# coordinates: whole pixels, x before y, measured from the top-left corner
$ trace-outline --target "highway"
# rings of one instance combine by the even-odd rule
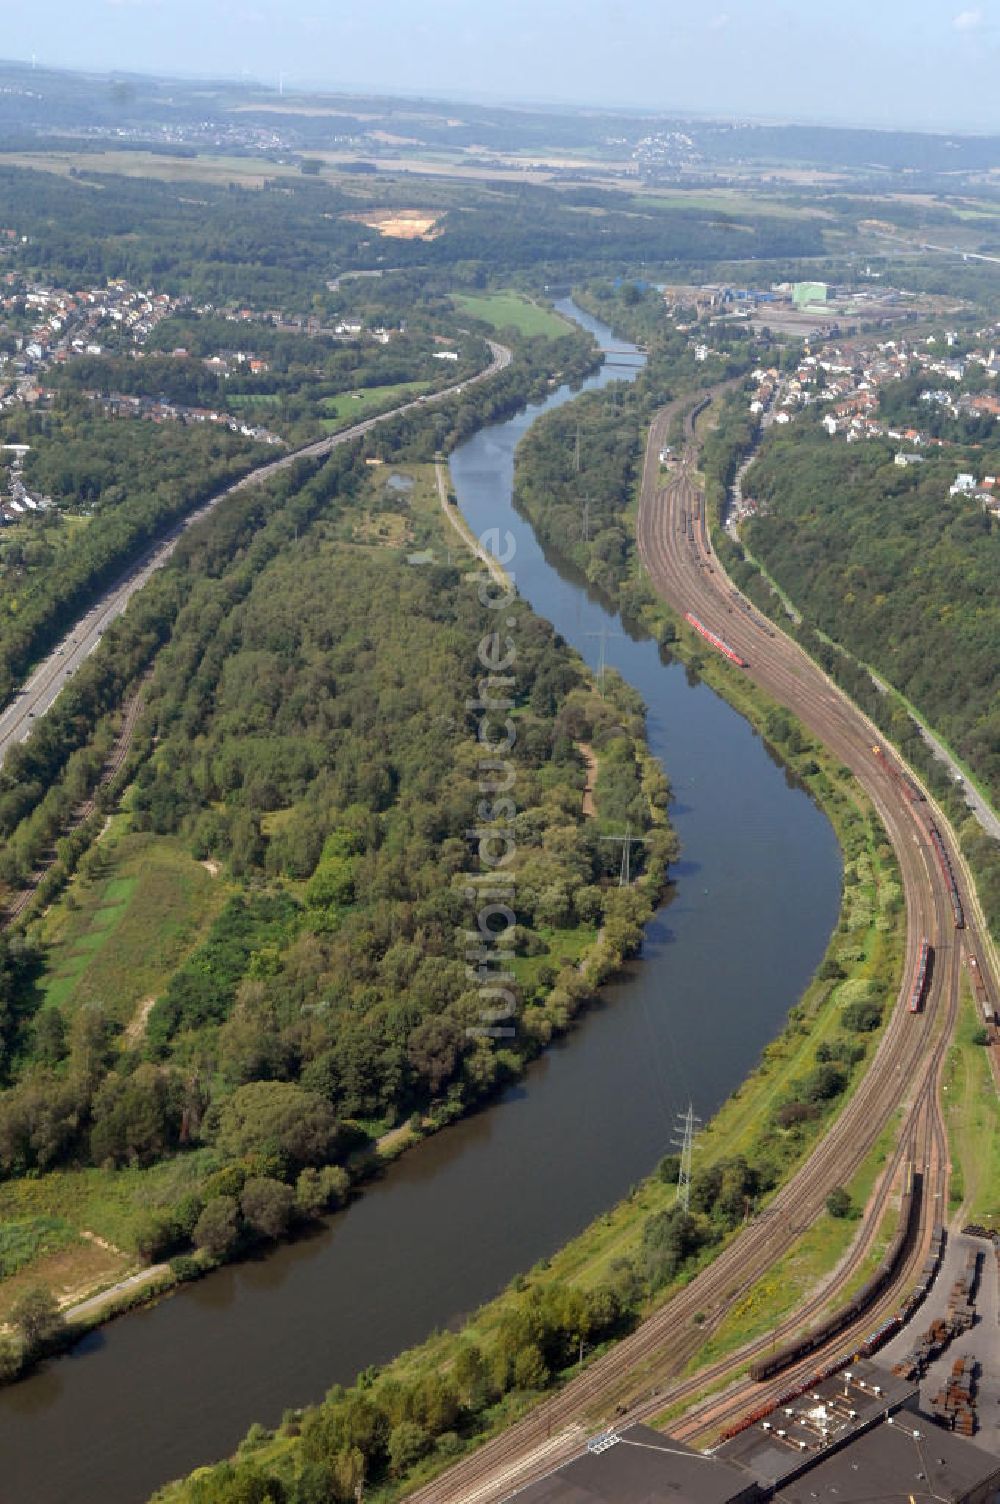
[[[221,502],[236,492],[261,483],[304,458],[321,457],[401,414],[445,401],[467,387],[490,378],[510,364],[512,351],[497,342],[488,341],[492,360],[481,372],[449,387],[405,403],[260,466],[193,511],[161,537],[151,550],[116,581],[67,633],[18,690],[0,714],[0,767],[11,747],[27,739],[36,720],[48,711],[60,692],[96,648],[110,624],[125,611],[131,599],[170,558],[183,534],[210,514]]]
[[[888,1310],[895,1310],[907,1281],[924,1258],[933,1223],[946,1220],[949,1164],[938,1091],[948,1043],[957,1015],[963,953],[974,948],[984,966],[990,965],[974,897],[944,818],[936,816],[965,900],[968,930],[955,931],[948,886],[932,852],[921,814],[930,806],[907,802],[901,782],[883,769],[871,748],[882,740],[866,719],[794,643],[738,594],[713,553],[705,525],[704,501],[692,477],[697,448],[690,417],[684,459],[661,486],[659,457],[680,404],[660,410],[649,429],[637,523],[639,554],[655,590],[682,615],[689,610],[747,661],[746,674],[791,711],[851,769],[878,811],[897,855],[905,893],[908,944],[900,990],[877,1051],[848,1102],[798,1170],[706,1269],[632,1333],[512,1428],[409,1497],[417,1504],[497,1504],[582,1452],[585,1440],[627,1413],[629,1421],[649,1419],[669,1408],[687,1407],[671,1431],[690,1440],[725,1425],[839,1353],[851,1353]],[[765,1336],[687,1379],[677,1377],[738,1300],[792,1247],[804,1229],[823,1213],[830,1189],[848,1182],[898,1108],[903,1110],[899,1136],[855,1245],[840,1266],[794,1315]],[[885,1294],[830,1345],[765,1385],[736,1377],[749,1360],[794,1333],[834,1300],[863,1260],[893,1183],[909,1161],[923,1178],[915,1242]],[[922,1014],[911,1015],[906,1003],[922,937],[934,945],[936,961]],[[707,1403],[698,1400],[708,1384],[719,1386],[731,1383]],[[996,1001],[996,976],[988,984]]]

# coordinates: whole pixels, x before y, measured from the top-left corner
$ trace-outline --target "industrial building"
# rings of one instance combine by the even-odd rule
[[[1000,1504],[1000,1458],[939,1426],[916,1409],[916,1387],[865,1361],[848,1371],[828,1379],[709,1454],[695,1452],[671,1438],[639,1424],[593,1439],[586,1454],[517,1494],[517,1504],[771,1504],[990,1504]]]
[[[797,308],[802,308],[811,305],[826,303],[828,294],[828,286],[825,282],[809,281],[807,282],[797,282],[792,285],[792,303]]]

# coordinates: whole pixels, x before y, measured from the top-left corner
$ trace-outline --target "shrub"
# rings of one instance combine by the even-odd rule
[[[52,1291],[43,1286],[38,1285],[27,1288],[15,1301],[8,1312],[8,1321],[21,1341],[25,1358],[31,1358],[53,1342],[64,1328],[64,1320]]]
[[[840,1219],[848,1217],[854,1208],[850,1196],[844,1187],[838,1185],[832,1189],[826,1199],[826,1209],[831,1216]]]
[[[262,1177],[248,1180],[243,1189],[240,1203],[243,1214],[250,1227],[261,1236],[271,1239],[277,1239],[286,1234],[291,1218],[295,1195],[291,1187],[277,1180]]]
[[[197,1259],[190,1255],[183,1254],[176,1256],[170,1260],[170,1270],[179,1283],[189,1282],[201,1277],[205,1271],[203,1266]]]
[[[230,1196],[217,1196],[208,1201],[195,1226],[193,1235],[196,1246],[205,1250],[212,1258],[221,1259],[231,1250],[237,1238],[239,1229],[239,1216],[237,1202]]]
[[[388,1449],[391,1469],[396,1476],[402,1476],[429,1452],[432,1444],[431,1439],[424,1427],[412,1421],[404,1421],[393,1428],[389,1436]]]
[[[841,1016],[844,1027],[855,1032],[872,1032],[878,1028],[882,1019],[882,1007],[877,1003],[869,1001],[852,1003],[843,1008]]]

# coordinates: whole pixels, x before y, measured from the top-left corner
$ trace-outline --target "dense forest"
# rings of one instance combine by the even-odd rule
[[[747,478],[748,492],[760,500],[763,514],[749,525],[749,543],[776,579],[816,626],[885,676],[945,738],[982,781],[995,803],[1000,802],[1000,707],[998,703],[997,643],[1000,639],[1000,529],[977,502],[947,494],[957,469],[966,468],[960,451],[932,457],[923,466],[900,469],[893,464],[891,447],[882,443],[844,446],[799,424],[787,433],[771,437]],[[995,471],[1000,453],[979,452],[968,465]]]
[[[198,202],[179,195],[175,185],[96,174],[81,164],[72,180],[10,167],[0,168],[6,218],[30,243],[17,251],[18,262],[55,285],[78,286],[121,276],[133,284],[204,300],[238,299],[258,308],[307,308],[329,278],[348,269],[429,269],[472,284],[484,276],[528,272],[564,279],[577,272],[626,271],[638,263],[661,266],[749,256],[763,259],[822,254],[822,232],[813,221],[763,215],[742,216],[738,222],[705,210],[652,208],[640,214],[616,193],[579,190],[567,193],[531,184],[484,187],[439,183],[406,192],[442,215],[441,233],[430,241],[381,238],[349,215],[365,210],[365,199],[323,182],[283,181],[258,189],[200,185]],[[399,201],[400,186],[367,189],[373,208]]]
[[[3,441],[31,444],[24,475],[30,488],[51,498],[56,507],[13,529],[0,541],[0,702],[5,702],[34,659],[51,647],[103,589],[177,521],[265,459],[274,458],[274,450],[217,426],[184,427],[105,419],[84,399],[69,396],[50,410],[32,414],[14,413],[2,426]]]
[[[195,860],[209,863],[230,896],[136,1030],[113,998],[84,1006],[43,1004],[45,944],[2,953],[0,1178],[35,1177],[56,1167],[145,1168],[186,1157],[190,1170],[135,1218],[135,1246],[150,1258],[195,1248],[202,1267],[333,1203],[345,1193],[344,1155],[368,1133],[416,1115],[441,1125],[495,1089],[568,1023],[601,977],[635,946],[676,847],[665,819],[666,785],[644,757],[641,706],[613,677],[600,696],[579,661],[525,605],[516,605],[510,799],[484,798],[474,707],[483,687],[481,646],[495,627],[471,576],[452,565],[407,563],[405,549],[356,541],[385,485],[356,452],[338,451],[326,462],[234,498],[184,542],[151,593],[170,632],[151,677],[128,825],[137,838],[181,842]],[[482,1029],[482,1000],[467,967],[464,932],[476,918],[465,892],[482,832],[512,823],[517,852],[507,869],[517,895],[511,942],[521,1004],[512,1037],[495,1038]],[[640,883],[620,890],[613,851],[600,835],[627,822],[647,835]],[[584,817],[585,746],[598,761],[594,817]],[[119,648],[145,624],[130,617],[119,628]],[[98,845],[87,861],[92,876],[108,858]],[[587,970],[575,964],[601,934]]]

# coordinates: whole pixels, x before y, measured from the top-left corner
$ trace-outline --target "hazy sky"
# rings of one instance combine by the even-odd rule
[[[57,66],[239,76],[242,70],[270,81],[283,69],[287,87],[312,85],[499,99],[606,104],[750,116],[1000,131],[1000,0],[643,0],[0,0],[0,55]]]

